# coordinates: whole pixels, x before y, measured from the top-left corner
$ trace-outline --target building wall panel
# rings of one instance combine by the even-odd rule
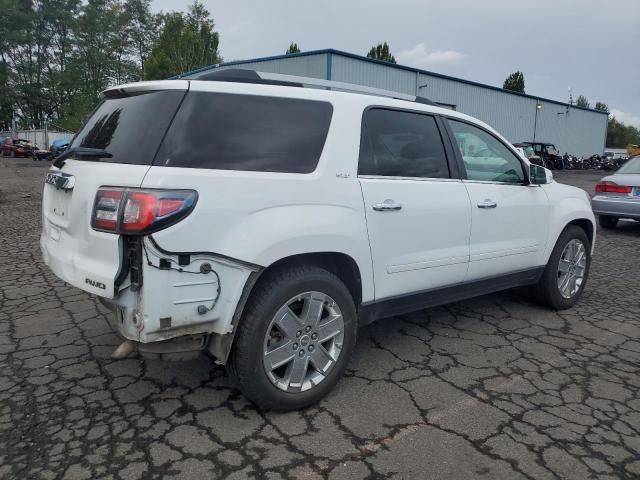
[[[277,73],[303,76],[322,79],[326,78],[327,70],[327,54],[317,54],[319,55],[297,56],[293,56],[289,58],[280,58],[249,62],[230,62],[230,64],[224,64],[216,68],[216,70],[235,68],[247,69],[272,73]],[[208,73],[212,70],[210,70],[201,73]]]
[[[426,97],[438,103],[453,106],[456,110],[473,116],[491,125],[512,142],[531,141],[535,140],[554,143],[560,151],[580,155],[601,154],[604,149],[607,121],[606,115],[545,100],[540,100],[542,107],[538,112],[536,121],[536,98],[507,93],[501,90],[427,72],[380,63],[334,51],[321,52],[242,62],[232,62],[217,68],[243,68],[326,79],[329,73],[332,80],[357,84]]]

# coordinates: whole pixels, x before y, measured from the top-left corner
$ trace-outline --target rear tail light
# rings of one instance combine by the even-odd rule
[[[105,187],[98,190],[95,200],[92,217],[92,228],[99,231],[122,234],[145,234],[152,233],[172,225],[185,218],[193,209],[197,200],[197,192],[190,190],[151,190],[111,188]]]
[[[632,193],[632,187],[619,185],[614,182],[608,181],[601,181],[596,184],[595,193],[609,193],[628,194]]]

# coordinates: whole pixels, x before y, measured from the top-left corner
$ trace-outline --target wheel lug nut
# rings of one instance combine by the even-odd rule
[[[300,337],[302,335],[302,331],[298,330],[296,333],[296,337]]]
[[[299,356],[302,357],[303,357],[305,353],[304,349],[301,349],[299,352]]]
[[[308,349],[310,353],[311,352],[314,350],[314,346],[313,345],[309,345]]]
[[[293,347],[294,350],[298,348],[298,343],[295,343],[294,342]]]
[[[315,340],[317,339],[318,335],[317,333],[313,333],[311,336],[312,339]]]
[[[308,326],[305,328],[305,332],[309,332],[311,330],[311,326]]]

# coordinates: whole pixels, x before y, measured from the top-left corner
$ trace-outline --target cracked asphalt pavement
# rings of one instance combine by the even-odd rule
[[[577,307],[563,312],[549,311],[512,292],[491,295],[375,323],[362,330],[346,376],[326,399],[312,409],[288,414],[260,413],[233,388],[222,369],[205,356],[190,362],[164,363],[133,358],[112,362],[110,355],[119,342],[104,320],[108,313],[94,298],[61,282],[43,265],[38,245],[42,180],[49,163],[0,158],[0,478],[33,479],[245,478],[348,479],[371,478],[539,479],[640,478],[640,223],[624,222],[615,231],[600,231],[589,283]],[[556,179],[591,190],[602,174],[595,172],[556,173]]]

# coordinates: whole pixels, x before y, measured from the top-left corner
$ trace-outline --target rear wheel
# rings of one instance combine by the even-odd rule
[[[570,225],[561,234],[556,244],[539,282],[534,288],[535,297],[541,304],[557,310],[569,308],[575,304],[581,295],[587,283],[591,259],[590,254],[591,247],[589,239],[585,231],[578,226]]]
[[[607,229],[611,229],[615,228],[618,222],[618,217],[611,216],[605,215],[600,215],[598,219],[599,219],[599,223],[601,227]]]
[[[317,402],[331,390],[343,374],[356,341],[357,329],[356,309],[349,291],[342,281],[330,272],[316,266],[301,266],[267,272],[252,293],[241,319],[228,367],[228,371],[244,395],[262,409],[283,411],[303,408]]]

